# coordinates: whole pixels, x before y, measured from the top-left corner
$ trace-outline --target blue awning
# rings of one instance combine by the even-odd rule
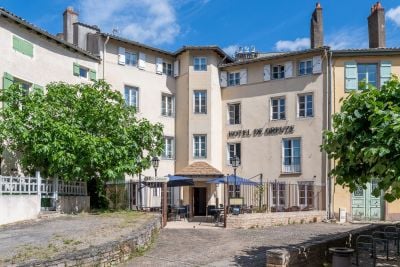
[[[231,184],[235,184],[235,180],[236,181],[236,185],[255,185],[253,186],[259,185],[259,183],[252,181],[248,179],[237,176],[236,175],[236,180],[234,175],[230,175],[228,176],[222,177],[210,180],[206,183],[214,183],[216,184],[228,182],[226,183]]]
[[[193,179],[191,178],[181,176],[169,175],[168,174],[168,179],[167,186],[170,187],[188,186],[190,186],[194,185]]]

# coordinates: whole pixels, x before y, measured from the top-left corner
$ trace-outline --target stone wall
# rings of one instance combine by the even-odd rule
[[[312,241],[294,246],[290,246],[277,249],[271,249],[266,252],[266,266],[268,267],[307,266],[315,267],[323,266],[327,263],[331,263],[332,259],[332,255],[330,254],[328,249],[332,247],[350,247],[354,248],[357,235],[370,233],[380,227],[379,225],[369,225],[358,229],[343,233],[334,235],[321,241],[321,240]]]
[[[59,267],[64,266],[97,266],[101,267],[106,266],[113,266],[119,263],[126,261],[132,257],[134,253],[142,249],[146,248],[151,244],[152,240],[161,228],[161,216],[157,215],[144,226],[140,229],[136,229],[129,235],[120,240],[112,241],[99,246],[95,246],[69,253],[60,255],[53,259],[38,261],[32,261],[17,265],[21,267],[36,266],[55,266]]]
[[[90,196],[61,196],[59,197],[58,206],[59,204],[58,210],[62,212],[63,213],[72,213],[89,212],[90,210]]]
[[[38,195],[0,195],[0,225],[4,224],[13,223],[19,221],[28,220],[37,218],[40,212],[40,201]]]
[[[266,227],[283,225],[294,224],[311,223],[320,222],[326,218],[326,211],[301,211],[299,212],[286,212],[264,213],[256,213],[233,215],[228,215],[227,220],[227,228],[242,228],[246,229],[253,228],[264,228]]]

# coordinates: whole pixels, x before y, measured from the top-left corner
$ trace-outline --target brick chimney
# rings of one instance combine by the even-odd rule
[[[368,18],[368,22],[369,42],[369,47],[372,48],[381,48],[386,47],[385,21],[385,18],[384,9],[379,1],[377,3],[373,5],[371,9],[371,13]]]
[[[68,42],[71,43],[73,43],[73,35],[74,37],[73,30],[73,24],[77,22],[78,22],[78,13],[75,12],[72,7],[69,7],[64,11],[63,16],[63,39]]]
[[[311,45],[311,49],[321,47],[324,45],[323,27],[323,23],[322,8],[319,2],[318,2],[314,11],[312,15],[311,22],[311,39],[310,37]]]

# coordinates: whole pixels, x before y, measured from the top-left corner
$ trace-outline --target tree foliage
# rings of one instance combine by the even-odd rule
[[[39,89],[27,94],[25,90],[18,85],[14,85],[1,91],[0,99],[5,104],[0,113],[0,139],[2,149],[14,152],[19,155],[19,161],[23,168],[30,172],[39,169],[46,176],[58,175],[61,179],[70,180],[86,180],[95,179],[99,181],[113,180],[119,178],[124,174],[136,174],[149,167],[151,156],[160,154],[162,150],[162,126],[158,124],[152,124],[148,120],[136,118],[134,109],[126,106],[120,93],[112,90],[108,84],[103,81],[99,81],[93,84],[86,84],[72,85],[64,83],[52,83],[47,86],[45,92]]]
[[[330,174],[336,177],[336,182],[341,185],[348,186],[351,192],[355,191],[359,186],[365,188],[367,183],[376,180],[379,186],[372,191],[375,196],[379,196],[383,189],[385,199],[390,202],[400,198],[400,83],[397,77],[389,81],[380,89],[372,88],[353,92],[348,95],[342,103],[340,112],[333,115],[333,131],[325,131],[322,149],[326,151],[329,157],[335,160],[335,164]]]

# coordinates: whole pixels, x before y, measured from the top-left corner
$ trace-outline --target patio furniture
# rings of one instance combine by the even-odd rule
[[[216,211],[216,206],[214,205],[210,205],[208,206],[207,207],[207,219],[209,216],[212,221],[214,219],[217,212]]]
[[[396,247],[396,251],[397,255],[400,255],[400,245],[399,247],[400,239],[400,233],[396,227],[394,226],[386,226],[384,230],[386,239],[387,239],[390,241],[388,242],[393,241]]]
[[[188,207],[186,206],[180,206],[176,208],[177,210],[177,216],[179,219],[180,221],[183,217],[183,220],[187,219],[188,211]]]
[[[374,244],[373,237],[370,235],[359,235],[356,240],[356,265],[359,266],[359,255],[361,251],[366,251],[370,253],[371,253],[371,257],[373,258],[373,266],[376,266],[376,258],[374,252]]]
[[[386,253],[386,258],[388,261],[389,257],[389,241],[386,237],[386,236],[385,232],[381,231],[374,231],[372,234],[374,244],[373,248],[374,248],[375,257],[377,254],[377,245],[383,245],[384,249],[384,250]]]

